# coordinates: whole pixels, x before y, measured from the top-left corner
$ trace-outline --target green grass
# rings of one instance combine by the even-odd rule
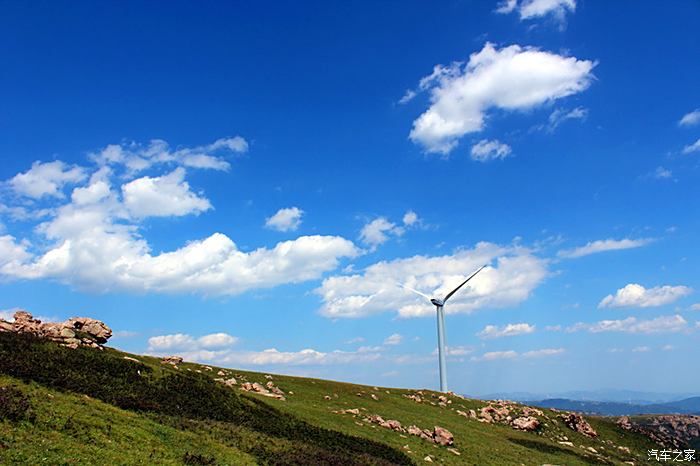
[[[67,349],[52,343],[0,332],[0,387],[16,387],[0,392],[0,402],[13,406],[0,412],[0,464],[102,465],[123,464],[301,464],[354,465],[426,464],[422,458],[431,454],[436,464],[455,465],[585,465],[589,464],[620,465],[632,460],[637,465],[648,464],[646,450],[656,447],[646,437],[618,429],[609,418],[588,418],[600,436],[594,440],[569,430],[557,417],[557,413],[545,409],[539,432],[522,432],[503,425],[481,423],[458,415],[455,410],[478,409],[486,404],[482,401],[450,397],[452,404],[441,408],[431,396],[439,394],[424,390],[426,402],[420,404],[402,396],[416,391],[365,386],[315,379],[272,375],[276,385],[289,394],[284,402],[223,386],[213,380],[220,367],[209,371],[199,364],[184,363],[177,369],[154,358],[133,355],[141,364],[123,359],[127,354],[113,350]],[[332,412],[350,408],[400,421],[405,428],[411,424],[430,429],[438,425],[453,432],[458,455],[419,438],[372,425],[355,416]],[[228,369],[227,374],[241,381],[266,383],[265,374]],[[560,444],[565,436],[574,446]],[[629,447],[629,454],[616,447]]]

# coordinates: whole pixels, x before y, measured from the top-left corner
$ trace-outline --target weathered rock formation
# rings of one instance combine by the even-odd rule
[[[643,434],[655,442],[670,448],[678,448],[683,449],[697,445],[700,435],[700,416],[692,415],[660,415],[656,416],[634,418],[638,421],[632,421],[628,416],[623,416],[617,421],[617,425],[622,429]]]
[[[589,437],[597,437],[598,434],[591,426],[581,415],[572,413],[560,415],[566,426],[573,430]]]
[[[284,392],[273,384],[271,381],[267,383],[267,388],[259,383],[255,382],[254,383],[246,382],[241,385],[241,390],[245,391],[252,392],[265,396],[281,400],[282,401],[286,400]]]
[[[10,322],[0,319],[0,331],[32,334],[38,337],[58,342],[65,346],[75,349],[80,346],[87,346],[101,349],[112,335],[112,330],[101,321],[85,317],[74,317],[63,322],[50,322],[44,323],[35,318],[29,313],[25,311],[17,311],[14,315],[14,321]]]

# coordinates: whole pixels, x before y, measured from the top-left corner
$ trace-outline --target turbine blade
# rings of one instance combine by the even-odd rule
[[[443,302],[445,302],[453,295],[464,285],[486,267],[486,265],[483,265],[458,286],[453,290],[449,293],[447,295],[444,299]]]
[[[423,297],[429,300],[429,302],[431,298],[425,294],[419,291],[409,287],[403,284],[399,283],[399,287],[400,286],[405,289]]]

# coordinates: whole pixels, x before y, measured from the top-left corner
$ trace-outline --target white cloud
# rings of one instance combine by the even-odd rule
[[[364,342],[366,338],[362,337],[356,337],[344,342],[347,344],[351,344]]]
[[[404,229],[389,221],[383,217],[379,217],[364,225],[360,233],[360,240],[364,243],[375,249],[380,245],[389,240],[389,234],[396,236],[400,236],[404,234]]]
[[[292,207],[290,208],[283,208],[279,210],[272,216],[266,219],[265,227],[279,231],[284,232],[297,230],[302,221],[301,218],[305,212],[297,207]]]
[[[692,144],[688,145],[685,146],[682,151],[683,154],[689,154],[691,153],[700,151],[700,138]]]
[[[450,300],[446,308],[447,313],[469,313],[482,308],[513,307],[527,299],[531,293],[547,276],[547,261],[533,255],[529,249],[516,246],[505,247],[481,241],[472,249],[459,249],[454,254],[441,256],[414,256],[409,258],[378,262],[353,275],[328,277],[315,292],[323,299],[322,315],[334,318],[355,318],[394,310],[402,317],[433,316],[435,311],[432,304],[400,287],[398,283],[420,290],[431,296],[444,296],[463,280],[465,276],[484,264],[491,264]]]
[[[661,166],[658,166],[654,172],[650,174],[651,177],[657,179],[670,179],[674,176],[672,176],[672,171]]]
[[[691,126],[696,125],[700,123],[700,108],[690,112],[684,115],[679,122],[679,126]]]
[[[639,346],[634,348],[633,347],[632,352],[642,353],[640,352],[650,352],[651,350],[651,348],[647,346]]]
[[[451,347],[453,346],[446,346],[446,355],[454,357],[461,356],[465,356],[473,353],[474,349],[470,347],[460,346]],[[437,356],[439,354],[437,346],[432,353],[433,356]]]
[[[493,160],[507,158],[511,153],[511,147],[497,140],[489,140],[483,139],[471,147],[471,158],[476,161],[483,162],[487,162]]]
[[[57,161],[45,163],[37,161],[32,164],[32,167],[26,172],[15,175],[9,182],[12,189],[17,194],[35,199],[39,199],[45,196],[57,198],[63,198],[64,196],[62,189],[66,184],[80,182],[85,178],[86,174],[82,167],[74,166],[70,166],[61,161]]]
[[[403,339],[403,336],[397,333],[394,333],[385,339],[383,343],[385,345],[397,345],[401,343]]]
[[[533,350],[521,353],[512,350],[504,351],[487,352],[480,356],[476,356],[471,358],[472,361],[487,361],[504,360],[502,359],[511,360],[522,358],[531,359],[557,355],[565,353],[565,349],[561,348],[545,348],[547,349]]]
[[[566,250],[562,250],[557,253],[558,256],[564,258],[577,258],[606,251],[621,250],[636,248],[644,246],[652,242],[652,239],[648,238],[634,239],[624,238],[619,240],[613,239],[598,240],[596,241],[590,242],[583,246]]]
[[[460,138],[466,134],[482,131],[487,111],[493,108],[507,110],[526,110],[583,91],[588,88],[593,78],[592,70],[595,65],[592,61],[563,56],[533,48],[525,48],[517,45],[496,49],[493,44],[487,42],[480,52],[472,54],[467,64],[456,62],[446,67],[441,65],[436,66],[432,74],[421,80],[420,89],[431,91],[431,106],[414,123],[410,136],[411,140],[424,146],[427,152],[447,154],[456,147]]]
[[[409,102],[414,99],[417,94],[415,90],[408,89],[399,101],[399,104],[405,104]]]
[[[140,232],[142,218],[154,215],[181,215],[201,212],[211,207],[208,200],[192,193],[184,178],[185,170],[180,167],[163,176],[143,177],[124,184],[122,191],[110,189],[110,180],[114,175],[109,167],[98,167],[86,184],[75,188],[70,201],[50,211],[49,218],[33,228],[36,234],[43,236],[35,248],[26,240],[17,240],[11,235],[0,236],[0,277],[7,279],[52,279],[79,289],[99,292],[114,291],[184,293],[197,293],[209,295],[225,295],[238,294],[251,289],[272,287],[281,284],[296,283],[320,278],[322,274],[338,267],[341,258],[357,256],[360,252],[351,241],[337,236],[306,236],[249,251],[241,251],[230,238],[221,233],[214,233],[203,239],[192,240],[178,249],[154,254]],[[230,141],[212,144],[218,146],[236,143]]]
[[[473,357],[472,360],[477,361],[490,361],[504,359],[514,359],[518,357],[518,353],[514,351],[511,350],[507,351],[501,351],[489,352],[485,353],[480,357]]]
[[[640,307],[644,308],[660,306],[672,303],[681,298],[688,295],[692,292],[691,288],[684,286],[659,286],[647,289],[641,285],[632,283],[618,290],[615,295],[607,295],[598,305],[599,308]]]
[[[688,328],[686,319],[679,315],[674,315],[670,316],[661,316],[653,319],[645,320],[638,320],[635,316],[620,320],[603,320],[593,324],[578,323],[566,329],[570,333],[578,331],[587,331],[593,333],[613,332],[632,333],[650,334],[659,333],[674,333],[686,330]]]
[[[500,327],[493,325],[488,325],[476,335],[483,339],[489,339],[533,333],[535,330],[535,326],[525,323],[518,323],[516,324],[508,324],[502,327]]]
[[[212,208],[208,199],[199,196],[192,192],[188,183],[184,180],[185,172],[184,168],[178,167],[169,174],[158,177],[144,177],[136,179],[122,186],[124,204],[130,214],[137,218],[154,217],[181,216],[192,214],[198,214]]]
[[[696,303],[690,306],[690,310],[695,311],[700,311],[700,303]]]
[[[230,347],[238,342],[238,338],[225,333],[214,333],[195,338],[187,334],[179,333],[175,334],[155,336],[148,339],[148,351],[158,353],[166,351],[192,352],[206,349],[215,348]]]
[[[419,219],[417,214],[413,211],[408,210],[404,215],[402,220],[405,226],[412,226],[418,222],[419,222]]]
[[[576,0],[523,0],[518,3],[518,0],[503,0],[495,11],[501,14],[508,14],[517,10],[521,20],[525,20],[543,17],[544,16],[551,15],[560,21],[564,20],[567,13],[573,13],[576,8]]]
[[[556,109],[550,114],[547,129],[549,132],[553,132],[559,125],[568,120],[585,120],[588,115],[588,109],[581,107],[577,107],[571,110]]]
[[[672,345],[668,344],[666,345],[665,345],[661,348],[663,352],[664,351],[671,351],[675,349],[676,348]]]
[[[196,344],[196,340],[189,335],[179,333],[177,334],[163,335],[151,337],[148,339],[149,351],[161,351],[183,349],[192,349]]]
[[[159,139],[151,140],[146,147],[135,142],[119,144],[112,144],[97,152],[90,154],[90,158],[98,164],[105,166],[123,166],[129,176],[159,164],[175,164],[186,167],[227,171],[231,165],[225,160],[224,155],[235,153],[243,153],[248,151],[248,144],[245,139],[239,136],[218,139],[214,143],[202,146],[172,150],[167,142]]]
[[[221,333],[217,333],[201,336],[197,341],[200,346],[204,348],[216,348],[234,345],[239,339],[226,333],[219,332]]]

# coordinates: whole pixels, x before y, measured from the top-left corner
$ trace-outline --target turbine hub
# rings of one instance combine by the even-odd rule
[[[443,306],[444,304],[445,303],[441,300],[436,298],[434,298],[430,300],[432,304],[433,304],[437,306]]]

